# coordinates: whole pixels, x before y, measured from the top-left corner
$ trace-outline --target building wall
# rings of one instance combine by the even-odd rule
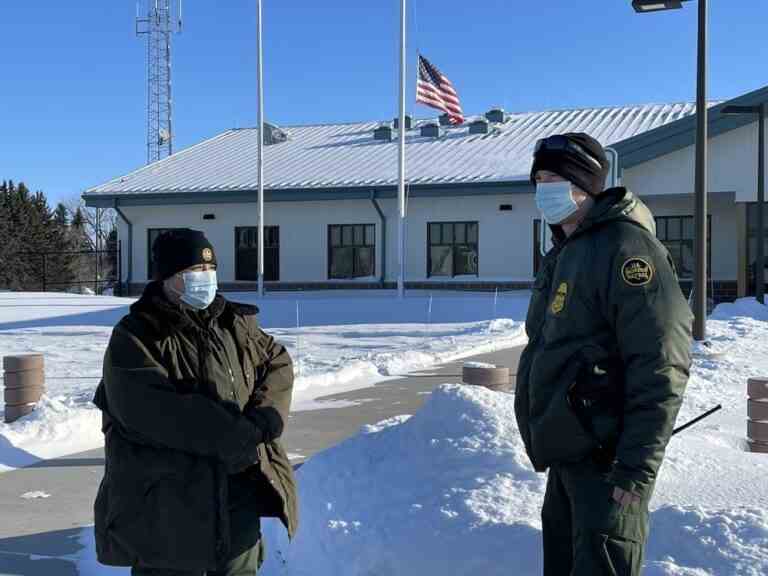
[[[736,202],[756,201],[757,157],[757,121],[710,139],[708,149],[708,175],[709,191],[714,193],[727,192],[734,193]],[[695,146],[690,146],[625,170],[622,175],[623,183],[642,196],[693,194],[694,188]]]
[[[533,220],[538,217],[532,193],[487,196],[435,198],[417,198],[409,200],[407,226],[407,279],[411,282],[466,282],[475,278],[427,277],[427,223],[432,222],[479,221],[479,280],[489,282],[527,282],[532,279],[533,259]],[[378,200],[387,220],[387,249],[382,250],[382,231],[378,214],[369,200],[289,203],[268,203],[266,207],[266,224],[280,226],[280,281],[287,283],[328,282],[328,249],[327,228],[329,224],[374,224],[376,228],[376,280],[380,277],[383,253],[386,252],[386,281],[397,281],[397,242],[398,236],[397,205],[394,199]],[[221,204],[205,206],[189,205],[176,206],[124,207],[124,212],[133,225],[132,283],[147,282],[148,228],[189,227],[203,230],[217,249],[220,282],[233,282],[235,274],[234,227],[256,225],[256,204]],[[710,212],[715,215],[712,226],[713,241],[712,272],[714,280],[735,280],[737,276],[737,211],[732,194],[710,194]],[[644,199],[656,216],[693,215],[692,196],[651,196]],[[119,233],[126,248],[129,228],[119,220]],[[123,249],[123,275],[127,278],[129,250]],[[500,204],[511,204],[512,211],[499,211]],[[216,220],[203,220],[203,214],[215,214]]]
[[[533,220],[539,217],[535,207],[533,194],[511,194],[509,195],[443,198],[438,199],[418,198],[411,200],[408,207],[408,218],[407,239],[409,246],[407,261],[407,276],[409,281],[453,281],[449,277],[428,278],[427,267],[427,225],[431,222],[479,221],[478,251],[478,271],[481,279],[499,281],[528,281],[532,279],[533,269]],[[391,253],[392,261],[390,270],[395,273],[397,253],[394,248]],[[502,211],[498,208],[504,203],[513,206],[511,211]],[[467,281],[465,277],[454,281]],[[396,239],[396,227],[393,233]]]
[[[733,194],[709,194],[709,213],[712,217],[711,230],[711,248],[712,252],[711,261],[712,268],[711,273],[713,280],[726,280],[733,281],[737,280],[738,243],[737,208]],[[651,210],[655,216],[693,216],[694,212],[693,200],[692,196],[654,196],[642,198]]]
[[[381,251],[379,216],[369,201],[354,200],[343,202],[269,203],[265,209],[265,225],[280,227],[280,282],[319,281],[327,278],[327,225],[352,223],[359,224],[376,224],[377,242],[376,263],[380,263]],[[147,281],[148,228],[187,227],[202,230],[214,246],[217,255],[219,279],[223,282],[233,282],[235,278],[235,227],[257,225],[258,208],[255,204],[233,204],[133,207],[123,209],[134,224],[134,282]],[[203,220],[203,214],[215,214],[215,220]]]
[[[481,279],[499,281],[530,281],[532,274],[533,220],[537,215],[532,194],[510,194],[505,195],[462,197],[418,198],[409,200],[407,227],[407,276],[409,281],[427,281],[427,223],[432,222],[479,221],[479,271]],[[280,226],[280,282],[323,282],[328,280],[328,224],[374,224],[376,228],[376,280],[382,272],[382,229],[379,216],[370,200],[351,200],[347,201],[268,203],[265,208],[265,224]],[[256,226],[257,204],[220,204],[207,206],[193,205],[138,207],[127,207],[122,209],[133,224],[132,282],[147,281],[148,230],[152,228],[189,227],[204,231],[216,249],[219,275],[221,282],[233,282],[235,275],[234,228],[241,226]],[[392,282],[397,280],[398,255],[397,250],[398,228],[396,199],[378,200],[387,221],[386,280]],[[512,204],[512,211],[499,211],[500,204]],[[127,239],[127,226],[120,224],[121,238]],[[203,220],[203,214],[215,214],[215,220]]]

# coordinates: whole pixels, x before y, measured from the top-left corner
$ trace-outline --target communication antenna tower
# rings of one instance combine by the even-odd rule
[[[142,0],[137,4],[136,25],[136,35],[147,37],[147,164],[152,163],[173,153],[171,69],[171,35],[182,32],[182,0]],[[142,10],[141,3],[146,3],[145,10]]]

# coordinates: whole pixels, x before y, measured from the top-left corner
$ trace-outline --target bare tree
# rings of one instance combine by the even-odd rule
[[[102,250],[106,249],[107,241],[111,231],[117,227],[117,214],[113,208],[100,209],[86,206],[84,201],[81,197],[77,196],[65,202],[71,220],[79,209],[83,219],[83,228],[92,248]]]
[[[73,240],[72,249],[78,251],[95,251],[94,257],[86,254],[78,256],[78,275],[83,282],[96,278],[99,282],[116,277],[116,258],[102,254],[103,251],[112,250],[115,243],[110,240],[117,228],[117,216],[115,210],[87,207],[81,197],[75,197],[65,203],[69,214],[71,233]]]

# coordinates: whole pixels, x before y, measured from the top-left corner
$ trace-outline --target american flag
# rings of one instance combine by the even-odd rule
[[[445,112],[452,124],[460,124],[464,122],[463,113],[458,96],[452,84],[447,77],[440,72],[435,66],[424,57],[419,54],[419,69],[416,101]]]

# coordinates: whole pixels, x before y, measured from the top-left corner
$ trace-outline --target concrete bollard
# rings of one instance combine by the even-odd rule
[[[26,354],[28,355],[7,356],[3,358],[5,415],[5,422],[10,423],[32,412],[44,391],[44,358],[42,354]]]
[[[465,384],[481,386],[496,391],[501,391],[506,392],[511,391],[512,387],[510,376],[510,371],[508,367],[498,367],[489,364],[473,363],[467,363],[463,364],[462,373],[462,379]]]
[[[748,380],[748,395],[747,406],[748,410],[747,431],[747,444],[749,452],[762,453],[768,453],[768,378],[752,378]]]

